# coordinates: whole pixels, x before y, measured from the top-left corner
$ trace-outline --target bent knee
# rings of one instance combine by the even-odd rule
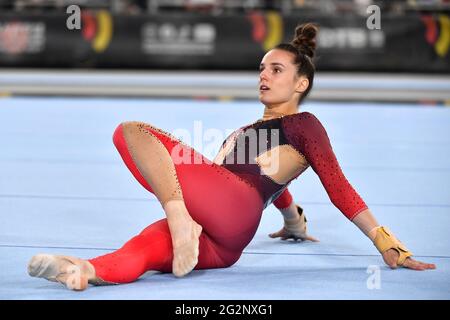
[[[127,121],[120,123],[118,127],[120,127],[123,133],[126,134],[136,132],[138,132],[142,127],[148,125],[144,123],[137,121]]]
[[[119,124],[115,130],[113,134],[113,141],[116,147],[118,143],[122,143],[126,140],[127,140],[131,139],[141,131],[144,126],[150,126],[147,124],[142,122],[136,121],[127,121]]]
[[[140,126],[149,125],[145,123],[140,121],[124,121],[119,124],[119,126],[123,126],[121,127],[127,129],[131,128],[135,128]]]

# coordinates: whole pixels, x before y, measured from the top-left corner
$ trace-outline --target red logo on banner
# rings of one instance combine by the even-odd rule
[[[20,54],[26,51],[29,41],[29,29],[27,25],[23,23],[19,22],[10,22],[0,29],[0,40],[1,46],[3,51],[10,54]]]
[[[95,14],[86,11],[82,12],[82,35],[84,39],[90,43],[95,52],[99,53],[105,51],[108,47],[110,43],[112,37],[113,29],[113,25],[111,16],[106,10],[102,10]]]
[[[264,16],[259,13],[255,12],[248,15],[248,19],[251,21],[252,25],[252,37],[255,42],[259,43],[263,42],[264,39],[266,35],[266,24]]]
[[[446,15],[441,14],[436,17],[431,15],[422,15],[421,19],[425,26],[426,30],[424,35],[426,40],[434,49],[437,54],[441,57],[445,57],[449,51],[450,43],[450,18]]]
[[[256,12],[250,13],[247,17],[250,21],[252,25],[252,37],[254,41],[262,45],[263,51],[268,51],[281,42],[283,35],[283,20],[278,12],[272,12],[270,11],[265,14],[263,14]]]

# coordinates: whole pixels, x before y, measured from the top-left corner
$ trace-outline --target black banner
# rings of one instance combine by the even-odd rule
[[[320,27],[316,64],[318,70],[332,71],[434,72],[439,73],[450,73],[450,16],[443,14],[425,14],[411,13],[405,16],[381,15],[380,29],[368,29],[366,16],[282,16],[276,12],[256,12],[235,16],[214,16],[194,14],[186,14],[123,16],[113,16],[106,11],[83,11],[81,15],[81,29],[69,30],[66,23],[70,15],[58,14],[27,15],[11,14],[0,14],[0,67],[48,67],[174,69],[257,70],[260,60],[267,51],[280,42],[291,41],[296,24],[315,21]]]

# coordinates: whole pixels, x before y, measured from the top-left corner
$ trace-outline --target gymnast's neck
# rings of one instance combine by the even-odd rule
[[[284,116],[294,114],[299,112],[299,108],[297,104],[287,103],[283,104],[269,105],[265,105],[265,107],[262,119],[263,121],[281,117]]]

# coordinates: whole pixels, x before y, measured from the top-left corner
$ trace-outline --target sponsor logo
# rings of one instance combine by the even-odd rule
[[[443,58],[447,56],[449,50],[450,42],[450,19],[448,15],[441,14],[437,16],[427,15],[422,15],[421,19],[425,26],[425,32],[424,36],[428,44],[432,46],[437,55]]]
[[[90,43],[94,51],[98,53],[105,51],[108,47],[111,41],[113,33],[113,22],[110,13],[105,10],[101,10],[95,14],[84,10],[81,14],[82,25],[81,29],[83,38]]]
[[[46,28],[44,22],[32,22],[10,21],[12,22],[0,23],[0,53],[4,53],[12,55],[29,54],[39,53],[44,50],[46,39],[45,34]]]
[[[247,18],[252,24],[252,36],[253,40],[261,45],[262,49],[266,52],[268,51],[281,42],[283,38],[283,27],[284,27],[282,18],[280,14],[276,12],[270,12],[263,14],[255,12],[248,15]]]
[[[213,54],[215,49],[216,31],[214,25],[207,23],[198,23],[177,25],[172,23],[164,23],[160,24],[152,22],[153,23],[145,23],[142,27],[141,31],[142,43],[142,49],[144,53],[149,54],[180,55],[208,55]]]

